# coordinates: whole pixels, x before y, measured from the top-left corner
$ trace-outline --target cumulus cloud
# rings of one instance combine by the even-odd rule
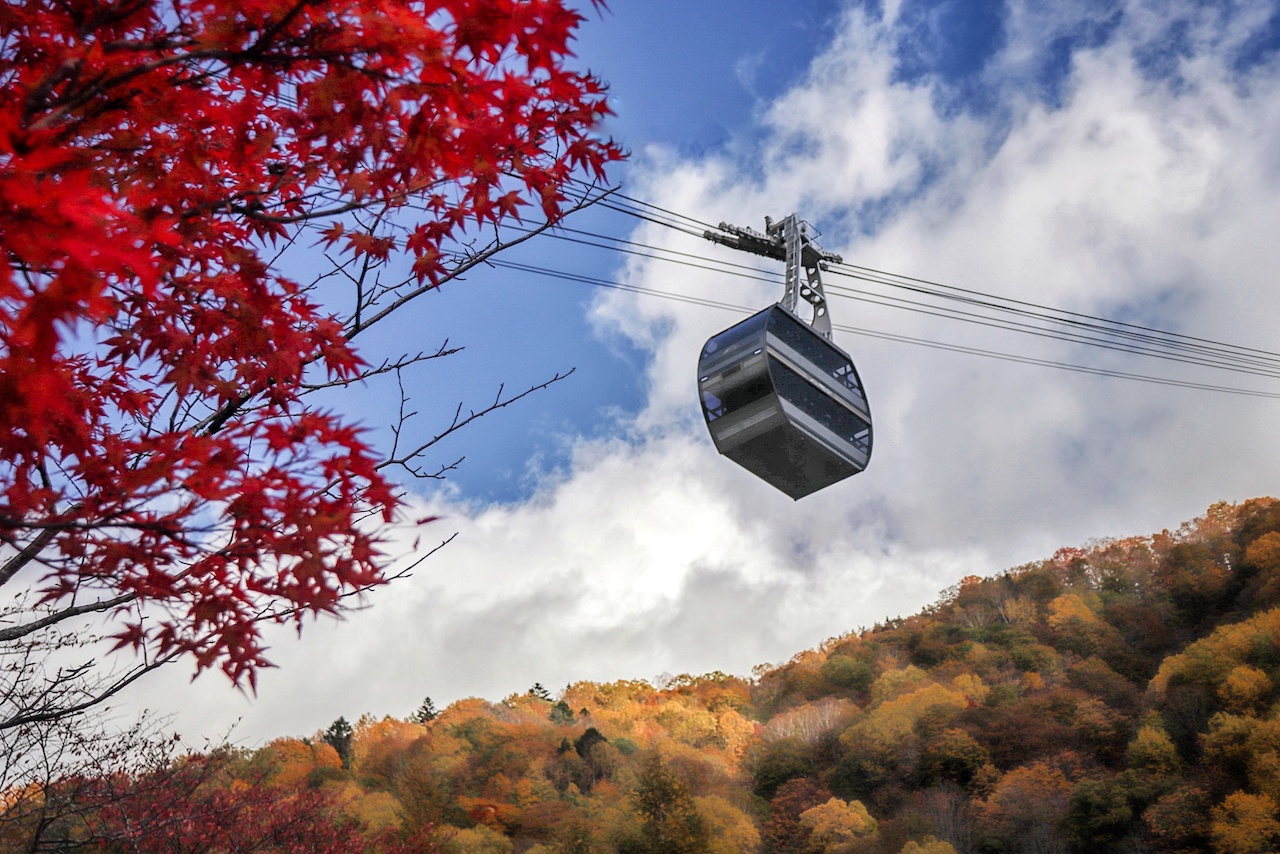
[[[241,713],[248,738],[320,727],[339,714],[408,714],[427,693],[440,704],[468,694],[497,699],[530,686],[718,669],[740,673],[891,615],[913,613],[966,573],[989,574],[1090,538],[1148,532],[1179,523],[1213,503],[1275,492],[1280,457],[1273,435],[1277,401],[1196,392],[984,359],[844,333],[836,338],[858,361],[876,421],[872,467],[852,480],[795,503],[715,454],[695,405],[693,375],[701,343],[739,317],[731,313],[612,291],[592,308],[601,335],[626,337],[650,353],[647,404],[610,437],[575,440],[572,459],[522,503],[484,507],[444,493],[420,501],[460,537],[408,580],[371,596],[371,607],[342,623],[311,626],[300,644],[282,634],[256,704],[224,697],[214,679],[197,682],[188,726],[205,729]],[[658,148],[641,152],[629,193],[694,217],[754,226],[797,210],[827,231],[823,245],[852,262],[1082,312],[1268,349],[1278,308],[1273,224],[1280,220],[1280,76],[1272,60],[1243,53],[1260,21],[1144,5],[1010,6],[1003,39],[969,73],[964,95],[942,74],[904,76],[900,59],[910,29],[890,2],[880,14],[852,7],[806,78],[765,110],[763,142],[753,152],[688,159]],[[1271,390],[1275,382],[1166,364],[840,299],[832,307],[837,323],[1078,364]],[[780,287],[634,258],[618,274],[627,283],[762,308],[780,296]],[[633,240],[745,261],[649,223]],[[1178,52],[1151,53],[1178,13],[1188,20]],[[178,688],[178,673],[152,682],[150,698]]]
[[[980,567],[980,556],[965,550],[906,551],[896,548],[877,518],[849,518],[830,531],[825,517],[777,511],[777,496],[760,496],[751,476],[723,464],[700,436],[670,435],[633,442],[614,440],[581,444],[569,474],[523,505],[475,507],[439,500],[413,510],[448,515],[419,533],[427,543],[433,531],[459,530],[459,537],[414,575],[370,596],[369,607],[341,621],[309,625],[300,642],[283,629],[275,633],[272,654],[280,669],[263,675],[258,699],[229,695],[217,679],[201,679],[188,688],[177,670],[162,674],[148,690],[183,692],[189,701],[178,728],[207,732],[214,722],[245,717],[237,736],[251,738],[319,728],[340,715],[410,713],[427,694],[438,702],[474,695],[495,699],[526,690],[535,680],[554,688],[582,679],[651,678],[663,672],[747,672],[758,663],[782,660],[822,639],[918,608],[948,582]]]

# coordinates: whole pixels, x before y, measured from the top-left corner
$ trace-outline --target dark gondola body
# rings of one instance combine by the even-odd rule
[[[863,470],[869,462],[872,445],[871,415],[865,394],[850,356],[779,303],[762,311],[708,340],[698,365],[699,392],[707,425],[718,451],[796,500]]]

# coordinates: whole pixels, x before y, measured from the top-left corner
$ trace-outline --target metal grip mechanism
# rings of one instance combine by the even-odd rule
[[[767,217],[765,233],[725,223],[719,224],[719,232],[705,231],[704,236],[713,242],[785,262],[785,292],[779,303],[797,316],[807,320],[810,326],[828,340],[832,339],[832,329],[828,306],[820,275],[827,262],[842,263],[841,255],[821,250],[814,241],[816,235],[809,224],[792,214],[776,223]],[[798,310],[801,298],[808,304],[812,315],[805,319]]]

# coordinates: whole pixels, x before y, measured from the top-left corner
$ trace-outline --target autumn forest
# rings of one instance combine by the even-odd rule
[[[0,833],[4,850],[42,850],[57,839],[103,851],[672,852],[872,852],[935,854],[990,852],[1265,852],[1280,844],[1280,500],[1262,499],[1218,506],[1177,530],[1061,550],[1050,558],[984,578],[966,577],[920,614],[835,638],[746,678],[717,673],[650,682],[577,683],[553,693],[540,684],[496,702],[468,698],[438,710],[429,698],[403,719],[352,716],[307,737],[285,737],[254,750],[230,747],[161,760],[133,773],[63,780],[47,787],[7,792]]]

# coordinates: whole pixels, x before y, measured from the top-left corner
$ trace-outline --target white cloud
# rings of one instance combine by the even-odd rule
[[[813,516],[780,495],[762,495],[750,476],[726,464],[699,438],[671,435],[636,444],[614,441],[581,445],[570,478],[547,487],[535,501],[514,507],[435,504],[414,510],[450,514],[419,533],[459,529],[461,536],[414,576],[370,596],[370,607],[342,621],[308,625],[300,642],[283,629],[275,633],[273,655],[280,669],[264,673],[257,701],[229,695],[217,676],[186,686],[175,669],[148,685],[148,693],[183,694],[188,703],[176,726],[184,733],[215,730],[220,722],[244,715],[238,737],[254,739],[321,728],[339,715],[408,714],[428,694],[439,703],[470,694],[499,699],[539,681],[553,688],[581,679],[650,678],[662,672],[748,671],[757,663],[780,660],[833,635],[913,610],[953,580],[978,567],[981,557],[964,550],[903,551],[891,545],[879,520],[848,519],[828,531],[828,514]]]
[[[1280,403],[1097,378],[838,334],[858,362],[876,417],[876,455],[866,473],[795,504],[715,453],[695,408],[693,374],[700,345],[735,315],[612,291],[597,302],[593,316],[605,335],[625,335],[652,351],[647,405],[620,436],[576,443],[572,462],[521,505],[474,506],[442,496],[428,503],[460,537],[409,580],[371,597],[372,607],[341,623],[310,626],[300,644],[282,637],[256,705],[230,700],[215,678],[186,689],[170,674],[140,692],[153,702],[167,690],[199,698],[183,720],[208,731],[240,707],[250,739],[320,727],[340,714],[410,712],[426,693],[441,703],[472,693],[495,699],[533,684],[652,676],[662,671],[746,670],[888,616],[914,612],[966,573],[989,574],[1090,538],[1150,532],[1192,516],[1217,499],[1238,500],[1275,491],[1280,463],[1273,427]],[[893,82],[890,34],[862,13],[853,11],[808,78],[768,111],[766,139],[755,161],[684,160],[660,148],[644,152],[631,194],[706,220],[751,225],[798,210],[828,231],[827,245],[854,263],[1266,349],[1272,345],[1277,305],[1274,223],[1280,222],[1280,90],[1275,69],[1232,80],[1222,56],[1185,59],[1179,86],[1154,82],[1139,73],[1130,46],[1148,40],[1154,21],[1132,11],[1111,44],[1077,54],[1061,109],[1046,109],[1010,82],[997,120],[938,111],[934,90]],[[1055,359],[1274,390],[1274,381],[1191,370],[839,300],[836,322]],[[621,274],[629,283],[758,307],[778,298],[780,288],[634,259]],[[1009,44],[990,75],[1023,68],[1037,34],[1066,27],[1020,11],[1011,18]],[[646,224],[634,239],[730,257],[693,239]]]

